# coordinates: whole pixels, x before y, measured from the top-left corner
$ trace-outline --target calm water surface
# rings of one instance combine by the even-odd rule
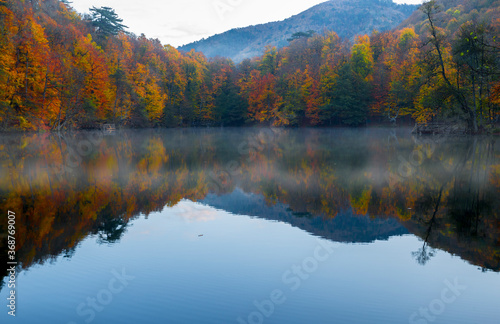
[[[70,134],[0,135],[0,231],[7,234],[7,211],[16,212],[16,256],[18,262],[16,284],[16,317],[8,316],[7,299],[10,294],[8,271],[1,271],[1,323],[439,323],[500,323],[500,148],[497,137],[448,138],[442,137],[413,137],[408,129],[287,129],[253,128],[245,129],[205,129],[120,131],[110,135],[92,131]],[[7,251],[7,238],[3,234],[0,249]],[[2,253],[2,270],[8,261],[6,253]]]

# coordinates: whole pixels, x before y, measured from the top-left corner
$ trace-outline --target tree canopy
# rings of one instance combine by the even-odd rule
[[[497,17],[499,1],[474,1],[446,7],[441,2],[433,1],[426,3],[416,20],[401,29],[358,36],[353,44],[332,31],[321,34],[308,33],[296,35],[297,39],[284,48],[268,47],[263,55],[236,64],[229,59],[220,57],[208,59],[198,51],[182,52],[157,40],[125,33],[122,21],[110,7],[92,8],[92,19],[84,19],[60,0],[47,0],[39,2],[6,0],[0,3],[0,129],[33,130],[55,130],[81,128],[96,128],[107,122],[129,127],[170,127],[260,124],[286,126],[342,125],[357,126],[372,122],[395,122],[400,118],[409,122],[428,123],[434,121],[450,121],[464,123],[470,132],[480,132],[492,127],[500,115],[500,53],[497,37],[500,33],[500,23]]]

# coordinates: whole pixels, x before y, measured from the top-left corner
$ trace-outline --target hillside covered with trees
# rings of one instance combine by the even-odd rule
[[[36,0],[26,1],[0,0],[0,128],[4,130],[57,130],[81,128],[94,128],[109,122],[126,127],[149,127],[206,126],[258,124],[282,126],[345,125],[353,126],[364,125],[368,121],[394,121],[404,116],[418,122],[442,120],[455,120],[466,124],[470,132],[479,132],[498,120],[500,99],[499,57],[500,0],[448,1],[429,1],[397,29],[356,37],[353,45],[333,31],[320,35],[309,33],[296,33],[288,46],[281,49],[269,46],[263,55],[236,64],[228,58],[207,58],[200,52],[191,51],[185,54],[156,40],[130,34],[111,8],[94,8],[90,16],[81,16],[70,7],[67,1],[51,0]]]
[[[267,46],[275,46],[279,49],[289,45],[289,40],[294,38],[294,34],[312,32],[320,35],[327,31],[335,31],[339,37],[352,40],[358,35],[370,34],[373,30],[385,31],[393,28],[410,16],[419,7],[415,5],[397,4],[389,0],[330,0],[315,6],[303,12],[281,21],[234,29],[196,42],[179,47],[180,51],[188,52],[193,49],[203,53],[209,58],[218,56],[227,57],[238,63],[245,59],[263,55]]]

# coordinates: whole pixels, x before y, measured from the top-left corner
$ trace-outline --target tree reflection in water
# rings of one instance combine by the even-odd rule
[[[280,218],[315,234],[328,237],[326,222],[346,213],[354,220],[368,217],[384,226],[393,226],[383,220],[396,220],[410,232],[423,240],[423,247],[412,254],[419,264],[426,264],[438,249],[449,251],[478,266],[496,271],[500,271],[500,224],[498,194],[500,190],[500,151],[494,138],[415,138],[409,135],[409,130],[361,129],[283,129],[270,141],[261,142],[242,153],[242,143],[253,143],[263,129],[191,129],[152,131],[126,131],[93,142],[88,139],[96,134],[82,132],[60,136],[49,134],[3,135],[0,139],[0,206],[2,210],[12,210],[18,212],[18,256],[23,269],[61,255],[71,256],[76,245],[88,235],[97,235],[100,243],[106,244],[119,242],[132,219],[176,205],[181,199],[204,200],[211,192],[215,200],[238,190],[262,197],[262,211],[280,205],[286,206]],[[401,176],[402,158],[416,156],[413,152],[418,152],[419,159],[406,176]],[[344,238],[354,235],[353,222],[343,222],[345,228],[334,229],[345,233]],[[214,174],[230,174],[221,185],[212,185]],[[93,143],[86,151],[81,148],[83,140]],[[6,233],[5,222],[1,222],[0,230]],[[227,173],[228,165],[237,166]]]

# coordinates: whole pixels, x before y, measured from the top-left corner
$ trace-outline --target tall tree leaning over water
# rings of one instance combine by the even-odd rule
[[[435,23],[436,15],[441,8],[435,0],[423,4],[421,8],[428,21],[429,36],[426,44],[430,45],[431,50],[427,53],[428,65],[433,71],[427,74],[439,75],[442,81],[437,81],[443,88],[443,93],[448,93],[457,103],[465,117],[469,131],[473,133],[478,133],[478,115],[482,124],[484,120],[484,113],[483,108],[485,101],[486,89],[492,76],[498,73],[498,65],[495,61],[495,55],[498,55],[500,48],[495,46],[496,36],[489,34],[492,28],[476,20],[466,22],[460,26],[451,43],[451,48],[446,48],[447,36]],[[451,60],[451,64],[446,64],[445,60]]]

